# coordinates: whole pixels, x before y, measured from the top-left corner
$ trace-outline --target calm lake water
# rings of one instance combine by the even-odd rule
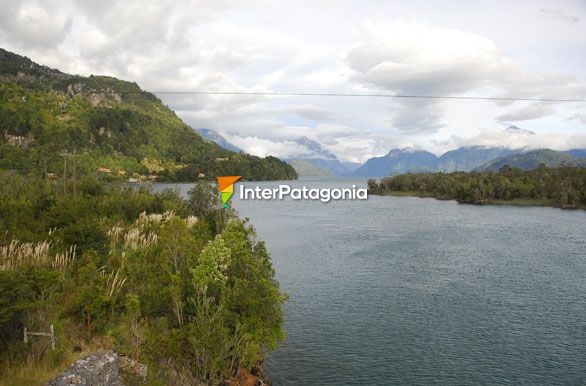
[[[303,385],[474,384],[584,384],[586,380],[586,211],[565,211],[553,208],[461,205],[455,202],[403,197],[370,197],[368,201],[343,201],[327,203],[304,201],[239,201],[236,193],[232,205],[254,225],[260,238],[267,242],[282,289],[291,296],[285,307],[287,340],[270,355],[265,367],[275,385]],[[365,187],[365,181],[338,180],[334,181],[295,181],[288,184],[312,187],[349,187],[353,182]],[[279,185],[275,182],[246,183],[246,187]],[[180,185],[184,192],[190,186]]]

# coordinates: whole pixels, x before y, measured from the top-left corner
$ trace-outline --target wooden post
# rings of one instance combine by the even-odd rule
[[[55,350],[55,338],[54,327],[52,323],[50,327],[51,340],[52,350]]]
[[[25,326],[24,329],[24,344],[28,343],[28,337],[31,336],[40,336],[49,337],[51,340],[51,344],[52,350],[55,350],[56,342],[54,327],[53,325],[50,325],[50,331],[49,333],[41,332],[29,332]]]

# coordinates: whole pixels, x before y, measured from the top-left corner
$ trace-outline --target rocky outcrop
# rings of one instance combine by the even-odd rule
[[[124,386],[119,378],[119,366],[118,355],[112,351],[102,351],[87,356],[79,360],[56,378],[44,385],[47,386],[68,386],[72,385],[83,386]]]

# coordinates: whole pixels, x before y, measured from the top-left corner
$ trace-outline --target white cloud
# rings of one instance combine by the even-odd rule
[[[561,136],[557,133],[553,132],[548,132],[537,135],[532,135],[521,133],[511,133],[501,129],[484,129],[477,135],[467,138],[453,138],[454,143],[458,146],[474,146],[479,145],[493,147],[497,147],[501,146],[514,149],[533,149],[548,148],[556,150],[566,150],[576,148],[586,148],[586,134],[576,133],[565,136]]]
[[[584,68],[586,60],[581,54],[586,38],[583,33],[586,10],[577,0],[560,0],[554,9],[537,7],[530,1],[513,2],[503,14],[501,7],[487,0],[464,6],[415,0],[408,2],[317,2],[249,0],[235,3],[224,0],[171,0],[167,2],[63,0],[1,2],[0,7],[0,45],[70,73],[113,75],[137,83],[147,90],[267,92],[272,91],[340,93],[386,93],[444,95],[479,95],[536,98],[586,98]],[[268,97],[248,95],[210,95],[160,94],[160,98],[191,126],[215,129],[247,151],[258,155],[271,154],[286,158],[304,151],[291,141],[304,135],[318,141],[344,160],[357,161],[387,153],[391,147],[424,146],[438,152],[466,143],[499,143],[540,145],[551,139],[553,146],[564,146],[584,131],[584,113],[561,104],[501,103],[406,99],[311,97]],[[513,139],[481,129],[506,122],[529,121],[537,134],[534,139]],[[443,12],[433,10],[441,4]]]
[[[278,142],[252,136],[245,137],[235,136],[231,136],[230,139],[231,143],[232,143],[248,153],[260,156],[266,156],[271,155],[286,159],[303,157],[311,154],[306,147],[289,140]]]
[[[455,96],[472,94],[479,89],[493,89],[497,96],[516,97],[580,98],[586,96],[586,86],[572,77],[557,74],[528,72],[522,71],[512,60],[501,53],[493,42],[483,37],[455,29],[441,28],[418,23],[392,22],[383,24],[367,23],[364,27],[361,41],[348,52],[346,62],[354,71],[352,78],[358,82],[399,95]],[[412,133],[434,132],[445,125],[443,118],[443,101],[434,99],[428,100],[401,99],[394,103],[391,111],[395,114],[391,121],[394,127]],[[527,120],[545,116],[554,113],[550,106],[533,106],[501,115],[497,120]]]
[[[570,120],[577,120],[586,125],[586,114],[575,114],[568,118]]]

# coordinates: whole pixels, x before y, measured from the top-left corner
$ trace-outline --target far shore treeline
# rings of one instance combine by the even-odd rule
[[[553,168],[541,167],[528,171],[504,166],[497,172],[464,172],[442,173],[414,173],[391,176],[384,178],[379,181],[373,180],[368,181],[369,194],[390,195],[409,195],[421,197],[432,197],[440,199],[453,199],[462,203],[485,204],[538,205],[566,208],[579,208],[586,209],[586,168],[574,167],[565,167]]]

